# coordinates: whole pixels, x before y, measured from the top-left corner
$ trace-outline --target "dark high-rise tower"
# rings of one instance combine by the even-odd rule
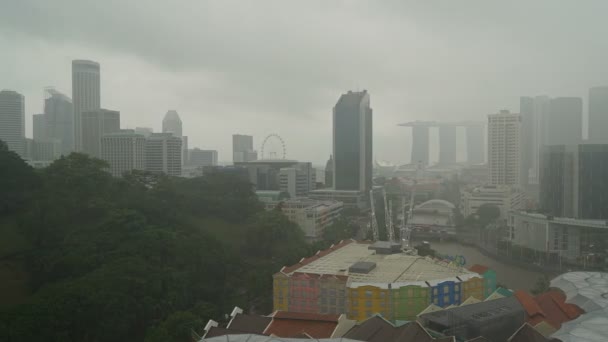
[[[546,146],[542,149],[540,177],[540,207],[544,213],[555,216],[585,219],[608,219],[608,144],[578,144],[576,145],[560,145]]]
[[[412,146],[411,159],[410,163],[413,165],[420,163],[426,166],[429,164],[429,125],[412,125]]]
[[[82,151],[82,123],[81,118],[83,112],[96,110],[100,109],[100,66],[97,62],[85,60],[74,60],[72,63],[72,93],[74,117],[73,126],[74,124],[74,149],[77,151]]]
[[[14,91],[6,90],[2,90],[0,93],[0,140],[3,140],[7,144],[9,149],[17,153],[23,157],[26,155],[25,140],[25,123],[24,100],[24,96]]]
[[[370,106],[370,97],[366,90],[359,92],[350,91],[340,97],[333,110],[333,146],[334,168],[334,189],[339,190],[368,191],[372,185],[372,110]]]
[[[546,130],[546,136],[545,145],[572,145],[580,143],[582,139],[582,99],[575,97],[562,97],[550,99],[549,112],[545,122]]]
[[[589,94],[589,138],[590,140],[607,141],[608,139],[608,86],[604,86],[602,87],[595,87],[590,89]]]

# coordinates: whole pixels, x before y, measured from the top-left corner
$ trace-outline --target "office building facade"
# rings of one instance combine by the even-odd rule
[[[308,162],[301,162],[291,167],[281,168],[279,172],[279,190],[288,193],[291,198],[301,197],[309,193],[310,191],[315,190],[316,178],[316,170],[312,167],[312,163]]]
[[[83,151],[82,130],[82,114],[86,111],[92,111],[100,109],[100,66],[97,62],[86,60],[74,60],[72,63],[72,93],[74,117],[73,123],[74,129],[74,149],[79,152]]]
[[[578,144],[576,145],[556,145],[543,148],[540,189],[540,207],[542,212],[548,215],[579,219],[604,220],[608,219],[608,144]]]
[[[92,111],[85,111],[81,113],[82,141],[82,152],[96,158],[101,158],[101,140],[104,135],[117,132],[120,130],[120,112],[106,109],[99,109]]]
[[[188,164],[192,166],[216,166],[218,162],[218,152],[215,150],[202,150],[198,148],[194,148],[189,150],[189,160]]]
[[[112,175],[116,177],[120,177],[126,172],[134,170],[144,170],[145,166],[145,152],[146,140],[143,135],[136,134],[134,130],[120,130],[116,132],[104,135],[101,139],[101,158],[109,163],[109,170]]]
[[[13,151],[24,157],[26,152],[25,139],[25,107],[24,96],[16,91],[6,90],[2,90],[0,93],[0,140],[4,141],[8,146],[9,150]]]
[[[162,133],[172,133],[174,136],[181,137],[183,136],[182,127],[182,122],[180,117],[176,110],[169,110],[165,115],[162,121]]]
[[[146,139],[145,150],[145,170],[154,173],[163,173],[172,176],[182,176],[182,139],[173,135],[172,133],[153,133]]]
[[[61,145],[61,153],[66,156],[74,150],[74,109],[72,101],[69,97],[58,91],[52,88],[45,89],[44,112],[46,127],[46,135],[48,140],[59,141]]]
[[[233,162],[247,162],[257,160],[257,153],[253,147],[253,136],[237,134],[232,135],[233,155]]]
[[[57,140],[44,140],[26,139],[26,151],[25,158],[31,161],[35,161],[39,162],[46,161],[50,162],[55,160],[59,158],[62,154],[61,147],[61,142]]]
[[[551,99],[549,105],[549,112],[544,121],[546,135],[544,145],[573,145],[582,142],[582,112],[583,104],[581,98],[573,97],[560,97]]]
[[[495,185],[502,185],[519,186],[521,179],[521,171],[520,167],[521,159],[521,118],[520,114],[511,113],[505,109],[499,112],[500,113],[488,115],[488,157],[489,179],[490,184]]]
[[[590,89],[589,94],[588,114],[589,118],[588,124],[589,130],[588,138],[591,140],[602,141],[608,141],[608,86],[603,86],[601,87],[595,87]]]
[[[373,161],[372,144],[373,135],[372,128],[372,110],[370,106],[370,96],[366,90],[359,92],[349,92],[340,96],[333,110],[333,143],[334,171],[333,188],[337,190],[358,191],[370,191],[372,184]]]
[[[148,137],[154,132],[152,128],[148,127],[136,127],[134,131],[135,131],[136,134],[143,135],[144,137]]]

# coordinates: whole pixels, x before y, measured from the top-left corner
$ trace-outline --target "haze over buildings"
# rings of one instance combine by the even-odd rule
[[[97,62],[86,60],[74,60],[72,63],[72,96],[74,108],[74,143],[75,151],[83,151],[82,124],[82,116],[85,111],[95,110],[100,109],[100,94],[101,90],[100,81],[100,66]]]
[[[0,12],[0,38],[11,52],[0,56],[4,86],[18,91],[26,97],[27,135],[31,137],[31,114],[42,113],[41,90],[50,84],[70,95],[70,64],[72,59],[87,58],[102,63],[102,107],[121,110],[126,127],[147,126],[161,132],[159,114],[175,106],[185,124],[183,134],[190,136],[189,146],[205,147],[207,141],[216,141],[221,161],[231,161],[231,133],[242,132],[260,138],[268,134],[268,126],[282,127],[280,134],[290,140],[290,155],[319,164],[324,164],[332,147],[329,108],[344,90],[365,87],[374,97],[374,111],[384,119],[375,121],[374,157],[396,163],[409,163],[411,135],[394,123],[418,120],[449,121],[455,119],[485,121],[485,115],[504,107],[516,112],[520,95],[548,94],[583,98],[587,109],[588,87],[606,85],[605,60],[607,49],[598,36],[607,5],[605,1],[567,2],[517,0],[501,3],[474,0],[457,6],[451,2],[440,3],[358,2],[315,3],[262,2],[257,4],[235,6],[229,2],[211,3],[187,0],[179,6],[162,2],[150,2],[143,8],[131,8],[116,0],[105,1],[103,9],[93,15],[86,4],[74,6],[72,1],[58,0],[43,11],[37,10],[39,2],[27,0],[8,3]],[[298,19],[286,20],[273,16],[255,24],[243,19],[265,16],[269,13],[285,13],[317,22],[314,28]],[[437,145],[431,143],[431,160],[438,160]],[[335,27],[338,20],[358,24],[347,27]],[[153,20],[152,13],[164,13],[163,21]],[[311,139],[304,131],[315,131],[315,139]],[[131,35],[142,37],[135,43],[131,42]],[[250,43],[256,41],[257,47],[252,54]],[[62,26],[50,18],[62,18]],[[199,27],[200,21],[206,22],[206,30]],[[366,48],[361,48],[362,39],[366,40]],[[208,16],[223,20],[207,20]]]

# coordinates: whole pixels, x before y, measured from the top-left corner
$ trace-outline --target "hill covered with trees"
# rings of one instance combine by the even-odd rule
[[[249,183],[218,173],[191,179],[173,178],[136,171],[121,178],[114,178],[104,170],[107,165],[102,161],[75,153],[56,161],[46,169],[34,170],[0,142],[0,275],[3,283],[0,296],[0,341],[190,341],[192,332],[200,332],[208,318],[223,317],[235,304],[260,313],[271,312],[272,274],[285,265],[292,264],[312,251],[299,228],[278,211],[264,212]]]

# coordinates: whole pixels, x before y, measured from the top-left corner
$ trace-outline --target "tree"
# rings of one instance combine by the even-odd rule
[[[500,217],[500,209],[496,205],[490,204],[484,204],[479,207],[477,211],[477,215],[479,219],[479,221],[484,227],[488,224],[493,222]]]
[[[39,185],[38,175],[34,172],[33,168],[26,164],[17,153],[9,150],[7,144],[0,140],[0,218],[26,207],[28,202],[34,197],[35,192]]]
[[[546,292],[549,291],[550,287],[550,281],[547,275],[542,275],[544,276],[539,277],[536,282],[534,287],[531,289],[531,293],[535,295],[538,295]]]
[[[335,221],[323,231],[323,240],[329,243],[336,243],[342,240],[347,239],[354,238],[359,228],[357,225],[345,218],[341,217]]]

